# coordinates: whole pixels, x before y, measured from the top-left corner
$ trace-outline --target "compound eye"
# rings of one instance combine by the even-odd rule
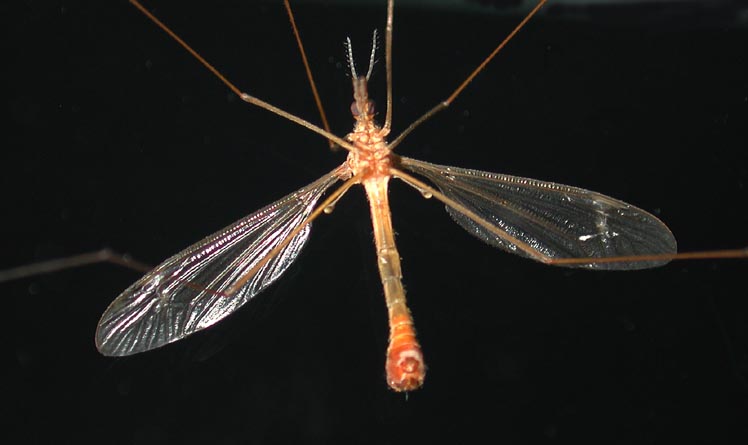
[[[351,112],[354,117],[359,117],[361,114],[360,110],[355,100],[351,105],[350,110],[351,108]],[[367,115],[373,115],[375,111],[375,105],[373,101],[367,101],[366,110]]]

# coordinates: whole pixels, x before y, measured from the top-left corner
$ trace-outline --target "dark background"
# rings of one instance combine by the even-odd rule
[[[1,383],[5,443],[336,443],[672,443],[744,443],[748,436],[748,315],[745,260],[680,262],[655,270],[625,273],[599,273],[542,266],[486,246],[456,226],[437,203],[395,182],[391,199],[409,299],[429,368],[424,388],[407,396],[389,391],[382,376],[388,328],[364,195],[358,188],[342,200],[334,214],[320,219],[296,265],[247,307],[212,329],[156,351],[118,360],[99,356],[92,341],[97,321],[107,304],[140,275],[106,264],[0,284],[7,377]],[[16,2],[2,7],[6,38],[4,98],[9,117],[0,154],[3,211],[0,268],[111,247],[154,265],[204,236],[318,178],[343,160],[343,153],[331,154],[321,137],[240,101],[126,1],[76,2]],[[398,151],[428,161],[551,180],[600,191],[654,212],[670,226],[684,251],[746,246],[747,202],[748,35],[730,2],[623,5],[572,6],[550,3],[448,110],[422,126]],[[280,0],[273,2],[150,2],[146,4],[243,90],[317,123],[318,119]],[[395,10],[395,134],[451,92],[519,20],[521,12],[502,14],[499,1],[468,9],[405,5]],[[361,66],[366,62],[371,30],[384,27],[384,1],[367,4],[307,2],[297,8],[297,17],[335,134],[350,131],[350,83],[346,76],[342,40],[350,34]],[[384,103],[384,69],[380,60],[371,89]]]

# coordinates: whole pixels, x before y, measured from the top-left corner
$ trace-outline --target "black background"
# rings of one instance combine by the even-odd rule
[[[748,437],[748,324],[744,260],[680,262],[652,271],[601,273],[545,267],[486,246],[455,225],[438,204],[396,182],[390,194],[409,299],[429,367],[425,387],[407,396],[389,391],[382,376],[387,329],[364,194],[357,188],[315,224],[310,241],[294,267],[246,308],[212,329],[156,351],[124,359],[102,358],[92,342],[99,314],[139,274],[106,264],[0,284],[7,376],[2,380],[3,433],[16,443],[310,443],[618,443],[743,443]],[[343,160],[344,154],[330,154],[323,139],[270,113],[245,105],[126,1],[16,3],[3,13],[9,49],[5,56],[7,129],[2,133],[3,244],[0,268],[110,247],[154,264],[235,220],[318,178]],[[422,126],[397,151],[427,161],[551,180],[600,191],[654,212],[670,226],[684,251],[745,246],[748,112],[748,37],[727,9],[707,8],[694,13],[683,5],[570,11],[552,3],[513,41],[448,110]],[[150,2],[146,4],[243,90],[317,123],[318,119],[281,2]],[[518,21],[521,15],[427,7],[396,9],[394,54],[395,134],[448,94]],[[298,6],[297,18],[335,134],[349,132],[351,92],[343,58],[343,39],[350,34],[361,65],[366,64],[371,30],[384,25],[384,2],[361,6],[320,2]],[[384,72],[381,60],[371,87],[383,105]]]

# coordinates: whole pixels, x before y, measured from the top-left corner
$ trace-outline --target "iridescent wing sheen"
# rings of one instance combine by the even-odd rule
[[[538,260],[538,255],[549,259],[580,258],[600,258],[643,255],[672,254],[676,253],[676,242],[670,230],[656,217],[632,205],[589,190],[544,181],[434,164],[407,158],[401,158],[401,165],[408,170],[428,178],[448,197],[478,215],[505,236],[500,236],[477,223],[474,219],[449,206],[447,211],[457,223],[473,235],[489,244],[519,255]],[[607,270],[630,270],[654,267],[666,264],[667,260],[651,261],[632,261],[601,263],[567,264],[563,266]],[[520,247],[510,241],[513,237],[526,245]]]
[[[309,216],[319,199],[331,185],[338,180],[336,173],[332,172],[309,185],[279,200],[189,247],[168,259],[128,288],[110,304],[99,322],[96,334],[96,346],[102,354],[110,356],[124,356],[150,350],[178,340],[192,333],[210,326],[232,313],[274,281],[291,265],[308,239],[310,228],[309,223],[282,249],[256,272],[238,291],[229,296],[225,292],[256,264],[263,259]]]

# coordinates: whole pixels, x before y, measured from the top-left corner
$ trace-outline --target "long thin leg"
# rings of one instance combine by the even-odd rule
[[[331,133],[330,125],[327,119],[321,99],[314,80],[313,75],[303,44],[294,16],[289,0],[284,0],[284,5],[286,8],[295,38],[300,52],[307,76],[322,122],[324,129],[329,133]],[[331,140],[329,140],[329,145],[332,150],[337,145]]]
[[[385,34],[385,61],[387,100],[385,121],[383,127],[387,132],[391,129],[393,101],[392,60],[393,23],[394,7],[394,0],[388,0],[386,25]]]
[[[129,0],[132,4],[185,49],[217,77],[233,92],[243,100],[287,119],[323,136],[329,140],[348,150],[354,150],[353,145],[341,138],[303,119],[285,111],[251,95],[243,92],[231,82],[219,71],[192,48],[174,32],[151,13],[136,0]]]
[[[486,58],[474,70],[455,90],[449,97],[432,108],[414,122],[408,127],[394,140],[389,145],[391,151],[400,144],[405,137],[421,124],[430,118],[435,114],[449,107],[456,98],[467,86],[491,61],[519,31],[539,10],[548,0],[540,0],[537,4],[525,17]]]
[[[118,253],[108,249],[103,249],[98,251],[81,254],[59,259],[49,260],[30,264],[0,271],[0,282],[8,281],[25,278],[37,275],[55,272],[88,265],[100,263],[110,263],[122,266],[140,272],[146,272],[151,271],[152,267],[136,260],[127,255]]]

